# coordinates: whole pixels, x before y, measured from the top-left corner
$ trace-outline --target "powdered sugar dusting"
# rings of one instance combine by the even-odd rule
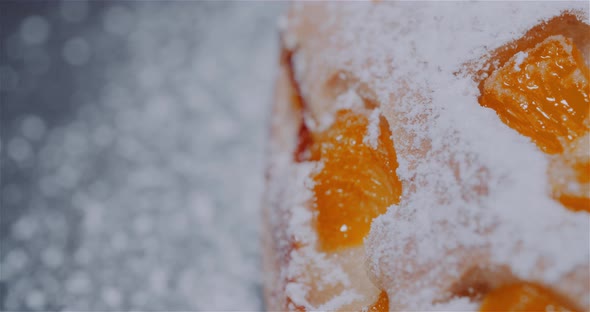
[[[527,53],[523,51],[519,51],[514,57],[515,59],[514,70],[518,72],[521,70],[520,66],[528,56],[528,53]]]
[[[318,311],[333,311],[337,310],[343,306],[351,303],[355,300],[359,299],[360,295],[353,291],[348,290],[344,290],[339,294],[323,305],[319,307]]]
[[[367,130],[367,134],[365,136],[363,140],[364,143],[370,145],[373,149],[377,149],[378,140],[380,133],[380,129],[379,125],[381,112],[378,108],[373,110],[369,118],[369,125]]]

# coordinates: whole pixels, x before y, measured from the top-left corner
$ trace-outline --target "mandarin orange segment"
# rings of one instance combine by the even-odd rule
[[[381,291],[381,292],[375,303],[374,303],[369,307],[367,311],[370,312],[388,312],[389,310],[389,299],[387,294],[385,291]]]
[[[312,159],[319,158],[323,164],[321,171],[314,176],[314,205],[317,215],[316,223],[320,250],[331,251],[362,244],[364,237],[368,234],[372,220],[384,212],[390,205],[398,203],[401,195],[401,183],[396,175],[397,162],[388,123],[382,116],[379,123],[380,132],[375,149],[364,141],[369,124],[368,117],[348,110],[337,111],[333,125],[323,132],[315,135],[311,149]]]
[[[572,40],[559,35],[549,37],[537,45],[523,52],[519,52],[503,66],[495,71],[484,83],[482,95],[480,99],[482,105],[495,109],[502,121],[520,133],[532,139],[541,149],[550,154],[560,153],[564,150],[563,142],[569,142],[588,131],[589,125],[587,119],[590,105],[588,77],[588,69],[579,50],[573,45]]]
[[[568,311],[575,311],[575,309],[565,302],[565,300],[560,296],[541,286],[530,283],[519,283],[510,285],[503,286],[496,289],[487,294],[482,303],[480,311],[484,312],[491,311],[499,311],[508,312],[525,311],[529,312],[538,311],[559,311],[563,312]]]

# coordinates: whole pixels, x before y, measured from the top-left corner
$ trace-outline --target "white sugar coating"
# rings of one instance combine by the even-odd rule
[[[334,297],[329,301],[322,305],[316,310],[321,311],[337,311],[341,307],[351,303],[355,300],[358,300],[360,296],[359,294],[353,291],[347,290],[343,290],[341,293]]]
[[[288,223],[284,230],[286,235],[304,246],[289,253],[290,260],[289,265],[280,271],[281,279],[290,281],[285,284],[285,294],[296,304],[312,310],[323,309],[308,301],[306,297],[313,285],[319,289],[336,285],[343,285],[347,287],[351,286],[351,281],[338,262],[331,259],[325,254],[317,252],[315,248],[317,236],[312,226],[313,214],[305,207],[312,195],[311,189],[313,182],[311,178],[314,172],[321,170],[321,164],[312,162],[295,165],[291,164],[291,153],[281,153],[272,158],[272,167],[276,168],[275,176],[279,180],[273,181],[270,185],[280,184],[294,187],[283,191],[290,193],[286,196],[282,194],[275,194],[272,189],[269,196],[278,198],[282,201],[272,208],[278,210],[273,215],[282,216],[288,216]],[[323,276],[322,280],[316,280],[313,276],[302,274],[302,272],[321,272]],[[331,307],[340,302],[345,303],[350,299],[342,298],[331,303],[324,303]]]
[[[372,111],[369,118],[369,123],[366,135],[363,139],[364,143],[377,150],[378,143],[378,139],[380,134],[380,126],[379,126],[381,111],[377,108]]]
[[[514,70],[518,72],[521,70],[520,66],[528,56],[528,53],[523,51],[519,51],[519,52],[515,54],[514,58],[515,58]]]
[[[467,298],[454,298],[445,303],[435,304],[433,310],[438,311],[477,311],[479,308],[479,304],[471,301]]]
[[[583,308],[590,306],[584,282],[569,287],[568,277],[574,274],[587,279],[590,256],[590,219],[587,212],[571,212],[551,198],[547,172],[549,160],[532,142],[501,122],[496,113],[478,103],[479,89],[471,74],[463,69],[469,63],[483,64],[492,51],[518,38],[538,23],[571,10],[588,23],[588,6],[582,2],[443,2],[387,2],[383,3],[324,4],[319,31],[337,25],[327,38],[315,39],[313,33],[294,38],[296,31],[286,32],[299,46],[294,58],[296,76],[304,96],[312,96],[323,68],[333,68],[351,73],[376,93],[382,114],[389,120],[399,165],[397,173],[404,187],[400,204],[389,207],[387,213],[375,219],[365,245],[370,271],[381,288],[387,291],[395,308],[432,310],[477,309],[477,304],[463,298],[444,302],[446,292],[467,269],[508,267],[515,278],[542,283],[574,297]],[[295,16],[288,24],[295,29],[308,11],[295,5]],[[524,52],[515,56],[517,71],[528,55]],[[376,137],[372,121],[368,129],[367,142]],[[299,293],[297,298],[306,298],[305,294]],[[291,211],[304,208],[290,207]],[[289,233],[298,233],[294,227]]]
[[[362,101],[358,94],[352,89],[349,90],[345,92],[336,99],[337,107],[340,109],[350,109],[356,107],[357,107],[362,104]],[[332,115],[330,114],[324,114],[327,115]]]

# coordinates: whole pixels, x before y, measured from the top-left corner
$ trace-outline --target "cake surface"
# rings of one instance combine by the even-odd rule
[[[265,237],[266,297],[269,310],[479,310],[486,295],[504,285],[527,282],[545,287],[576,309],[590,310],[590,233],[588,168],[589,146],[588,56],[590,52],[587,2],[400,2],[356,3],[295,3],[281,22],[284,54],[279,75],[272,123],[265,219],[269,234]],[[361,221],[347,223],[333,216],[339,211],[352,211],[359,206]],[[534,82],[546,91],[518,91],[504,87]],[[553,59],[563,73],[539,62],[549,54]],[[532,96],[541,94],[544,102],[557,99],[555,108]],[[560,73],[555,82],[547,78],[552,73]],[[347,113],[359,116],[340,121]],[[333,208],[341,202],[352,207]],[[333,194],[331,190],[344,192],[346,196]],[[532,118],[529,109],[542,117]],[[383,162],[381,156],[391,159],[392,163]],[[377,213],[366,213],[377,206]],[[380,303],[387,297],[387,308]]]

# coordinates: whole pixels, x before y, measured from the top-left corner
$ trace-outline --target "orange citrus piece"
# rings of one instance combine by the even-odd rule
[[[381,291],[381,292],[376,302],[371,305],[367,311],[370,312],[388,312],[389,310],[389,299],[387,294],[385,291]]]
[[[549,37],[532,48],[516,54],[503,66],[497,70],[485,81],[481,99],[481,104],[495,110],[504,123],[531,139],[544,151],[550,154],[562,153],[565,145],[561,142],[569,142],[588,131],[590,125],[587,120],[590,106],[588,75],[588,69],[579,50],[573,45],[572,40],[559,35]]]
[[[316,224],[320,250],[331,251],[362,244],[364,237],[368,234],[372,220],[384,212],[390,205],[398,203],[401,195],[401,183],[396,175],[397,164],[396,155],[391,138],[391,133],[386,120],[381,116],[379,124],[379,133],[375,149],[363,140],[368,130],[369,122],[366,116],[347,110],[341,110],[336,113],[334,122],[329,129],[315,135],[311,149],[312,159],[320,159],[324,166],[314,177],[314,207],[317,213]]]
[[[482,303],[480,311],[484,312],[491,311],[514,312],[519,311],[525,311],[529,312],[538,311],[553,311],[557,312],[576,311],[563,301],[565,301],[558,295],[543,287],[529,283],[519,283],[510,285],[503,286],[496,289],[487,294]]]
[[[554,198],[558,200],[566,207],[575,211],[590,211],[590,155],[589,136],[590,122],[589,69],[585,64],[580,52],[573,44],[571,39],[556,34],[547,38],[532,48],[516,54],[501,67],[496,70],[484,82],[480,101],[482,105],[492,108],[497,112],[501,120],[523,135],[532,139],[540,149],[552,155],[549,173]]]

